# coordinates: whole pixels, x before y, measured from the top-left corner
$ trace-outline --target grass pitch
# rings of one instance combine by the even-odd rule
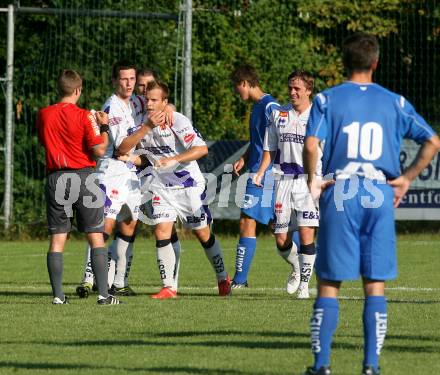
[[[65,252],[64,286],[71,305],[53,306],[46,266],[47,242],[0,242],[0,374],[194,374],[215,375],[246,374],[253,375],[298,374],[312,362],[308,326],[313,300],[298,300],[287,295],[283,290],[289,268],[276,253],[272,237],[258,238],[258,247],[249,279],[250,289],[236,291],[231,298],[218,298],[214,274],[199,244],[193,240],[183,241],[179,298],[175,300],[158,301],[150,299],[148,295],[159,290],[160,282],[156,267],[154,241],[138,239],[135,246],[135,255],[131,276],[131,285],[139,294],[135,297],[120,298],[126,303],[119,306],[97,306],[95,296],[80,301],[73,293],[82,276],[84,243],[79,241],[69,242]],[[399,237],[399,278],[388,285],[389,315],[387,336],[381,359],[382,374],[440,374],[440,236],[414,235]],[[358,281],[343,284],[341,293],[339,325],[333,345],[332,364],[333,374],[360,374],[362,355],[362,289]],[[236,238],[221,238],[228,270],[233,274]]]

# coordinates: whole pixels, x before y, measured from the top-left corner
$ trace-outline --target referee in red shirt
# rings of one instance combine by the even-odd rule
[[[79,232],[85,232],[92,251],[92,267],[95,275],[99,293],[98,305],[120,304],[117,299],[107,293],[107,250],[103,239],[104,225],[104,198],[94,169],[96,165],[94,158],[103,156],[108,144],[108,115],[102,111],[95,114],[80,108],[76,104],[81,96],[82,84],[82,77],[75,70],[63,70],[58,78],[58,88],[60,99],[58,103],[39,110],[37,122],[38,137],[46,152],[46,167],[48,175],[45,189],[46,195],[48,228],[50,236],[50,242],[47,258],[47,265],[54,298],[52,304],[67,304],[67,299],[62,290],[63,258],[64,247],[71,228],[71,220],[75,215]]]

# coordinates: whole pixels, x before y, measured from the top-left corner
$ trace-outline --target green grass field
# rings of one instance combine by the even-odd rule
[[[313,361],[310,350],[308,324],[313,300],[296,300],[282,291],[289,268],[275,252],[272,237],[259,238],[257,253],[249,279],[250,289],[236,291],[231,298],[218,298],[215,277],[198,243],[192,240],[183,241],[180,286],[180,296],[177,300],[155,301],[147,296],[158,290],[160,285],[152,240],[137,239],[130,285],[139,293],[136,297],[122,298],[125,304],[118,306],[97,306],[95,296],[80,301],[73,293],[82,275],[84,242],[71,241],[66,248],[64,280],[65,291],[71,298],[71,305],[53,306],[46,268],[46,242],[0,242],[1,277],[0,283],[0,374],[245,374],[298,374]],[[399,237],[400,278],[388,285],[389,312],[388,333],[381,359],[382,374],[440,374],[440,236],[415,235]],[[345,283],[341,291],[340,319],[333,346],[332,368],[334,374],[360,374],[362,355],[362,291],[359,282]],[[235,255],[235,238],[221,238],[227,265],[232,274]]]

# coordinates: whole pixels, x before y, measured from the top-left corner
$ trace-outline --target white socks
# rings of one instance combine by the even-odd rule
[[[174,278],[174,274],[176,263],[176,256],[175,252],[171,243],[169,243],[164,246],[158,247],[160,246],[156,245],[157,255],[157,262],[161,279],[162,279],[163,287],[169,287],[174,290],[174,284],[175,286]]]

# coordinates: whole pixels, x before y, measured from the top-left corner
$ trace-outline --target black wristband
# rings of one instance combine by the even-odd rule
[[[104,132],[108,133],[109,131],[109,125],[107,124],[101,124],[100,127],[100,133],[104,133]]]

